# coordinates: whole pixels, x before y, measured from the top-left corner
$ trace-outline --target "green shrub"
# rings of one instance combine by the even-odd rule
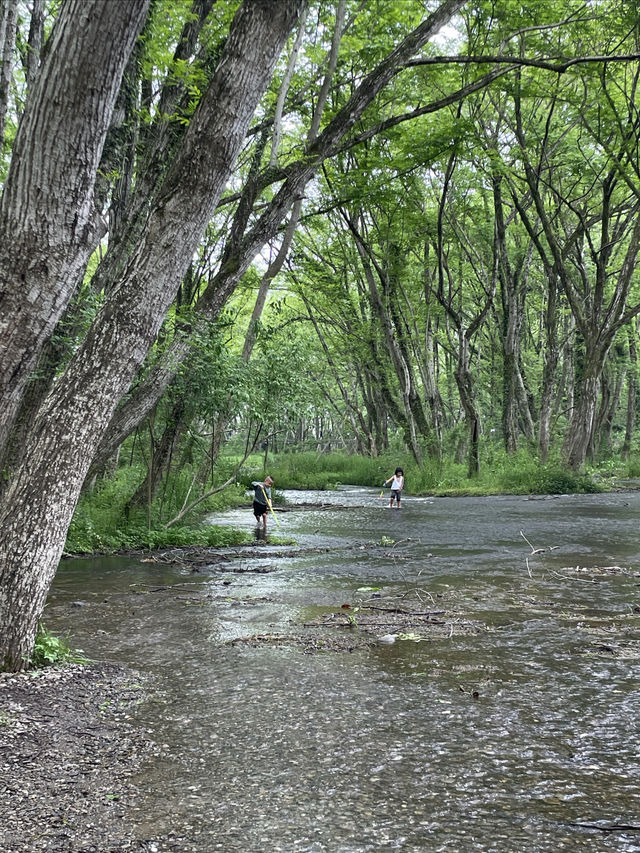
[[[32,668],[39,668],[66,663],[88,663],[89,661],[80,650],[74,650],[69,646],[68,637],[58,637],[52,634],[40,622],[33,652],[29,663]]]
[[[531,492],[537,494],[562,494],[585,493],[597,493],[603,490],[601,486],[597,485],[588,474],[578,474],[564,467],[558,463],[550,463],[539,468],[536,476],[533,481]]]

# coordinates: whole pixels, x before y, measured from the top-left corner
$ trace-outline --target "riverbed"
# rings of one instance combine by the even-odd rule
[[[375,490],[344,486],[335,493],[284,493],[288,503],[270,519],[266,543],[256,529],[256,547],[244,556],[236,550],[225,564],[198,565],[140,556],[66,560],[61,564],[44,618],[50,631],[70,631],[70,640],[92,658],[132,666],[151,677],[153,692],[133,716],[158,747],[135,781],[141,793],[127,814],[130,834],[153,850],[242,851],[246,853],[363,853],[367,851],[497,851],[640,851],[640,702],[640,492],[548,497],[404,498],[401,510],[391,509]],[[332,647],[329,637],[362,635],[357,616],[374,600],[378,605],[412,598],[439,615],[437,631],[368,631],[365,643]],[[211,519],[211,523],[254,528],[248,508]],[[325,624],[327,648],[287,641]],[[296,548],[269,545],[269,537],[295,540]]]

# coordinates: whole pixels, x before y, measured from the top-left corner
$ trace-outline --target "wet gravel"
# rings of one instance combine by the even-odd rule
[[[154,843],[135,838],[127,830],[127,815],[139,794],[131,778],[155,751],[155,745],[130,717],[147,690],[137,673],[113,664],[53,667],[25,674],[0,674],[0,801],[1,805],[0,846],[1,853],[31,853],[37,851],[114,853],[121,851],[158,849]]]

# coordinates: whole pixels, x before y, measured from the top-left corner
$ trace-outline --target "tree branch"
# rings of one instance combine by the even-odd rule
[[[555,62],[547,60],[528,59],[523,57],[499,55],[467,56],[460,55],[456,56],[445,56],[425,57],[410,59],[402,65],[405,68],[444,64],[507,64],[518,66],[534,67],[562,74],[575,65],[589,63],[628,62],[640,59],[640,52],[630,54],[619,54],[598,56],[576,57]]]

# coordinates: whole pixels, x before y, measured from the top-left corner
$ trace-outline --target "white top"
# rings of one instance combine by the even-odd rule
[[[400,491],[402,490],[404,483],[404,478],[401,474],[400,476],[394,474],[393,479],[391,485],[391,490]]]

